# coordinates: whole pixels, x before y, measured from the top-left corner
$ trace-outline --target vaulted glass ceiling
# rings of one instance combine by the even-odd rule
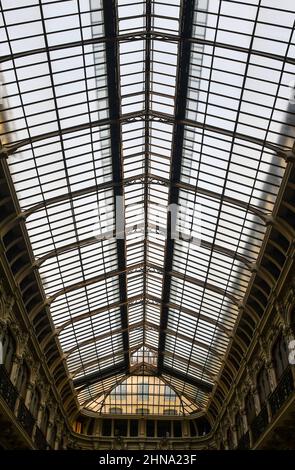
[[[170,416],[190,414],[197,410],[197,405],[183,396],[178,395],[173,389],[162,380],[155,376],[143,375],[131,375],[114,388],[107,394],[98,396],[95,400],[91,400],[90,403],[85,405],[86,409],[102,414],[108,414],[110,413],[117,414],[164,415],[170,415]]]
[[[3,94],[1,141],[8,153],[8,162],[22,216],[25,220],[34,258],[31,263],[39,272],[49,311],[81,405],[93,408],[138,365],[136,358],[143,357],[150,374],[159,375],[182,397],[196,404],[197,409],[205,409],[222,367],[232,332],[256,262],[284,173],[286,154],[293,144],[294,132],[293,102],[290,97],[295,69],[294,23],[295,3],[291,0],[279,4],[274,0],[231,1],[227,0],[148,0],[141,2],[130,0],[74,0],[62,1],[2,0],[1,5],[1,75]],[[166,209],[180,206],[176,227],[176,237],[171,237],[172,218]]]

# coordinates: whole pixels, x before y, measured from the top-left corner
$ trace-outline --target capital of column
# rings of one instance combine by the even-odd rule
[[[24,333],[20,328],[16,322],[14,322],[11,324],[11,328],[14,334],[15,334],[17,345],[17,351],[19,355],[23,356],[25,352],[25,350],[29,337],[28,333]]]

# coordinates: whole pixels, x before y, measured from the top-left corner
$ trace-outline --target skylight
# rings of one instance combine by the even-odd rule
[[[222,369],[227,350],[263,241],[284,173],[286,156],[294,141],[294,112],[290,92],[294,78],[294,1],[286,0],[281,6],[274,0],[231,1],[227,0],[145,0],[75,0],[65,1],[3,0],[1,34],[3,95],[1,141],[8,153],[8,163],[18,201],[20,220],[24,222],[31,248],[32,268],[38,271],[48,310],[81,406],[107,412],[106,397],[141,362],[151,367],[150,373],[169,384],[179,397],[185,397],[194,409],[206,409],[212,391]],[[182,209],[176,218],[176,236],[171,237],[175,206]]]

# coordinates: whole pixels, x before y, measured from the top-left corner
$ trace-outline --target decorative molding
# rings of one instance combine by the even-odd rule
[[[0,279],[0,319],[6,323],[10,323],[12,320],[12,314],[13,308],[15,301],[14,297],[7,295],[4,288],[3,283]]]

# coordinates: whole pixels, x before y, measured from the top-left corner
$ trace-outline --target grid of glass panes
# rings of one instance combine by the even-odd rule
[[[286,0],[282,9],[271,0],[258,1],[198,0],[195,4],[191,50],[185,134],[182,157],[179,203],[189,211],[197,203],[203,213],[200,243],[175,241],[169,312],[164,364],[211,384],[218,373],[237,315],[237,306],[245,294],[250,277],[250,264],[256,261],[265,231],[264,215],[271,213],[286,165],[274,150],[276,146],[287,150],[292,147],[294,138],[294,107],[290,95],[294,73],[294,1]],[[1,38],[6,59],[3,63],[4,100],[3,143],[21,142],[20,150],[8,160],[21,208],[28,213],[26,224],[55,325],[61,328],[60,340],[64,350],[69,353],[68,364],[71,373],[78,376],[122,361],[118,280],[115,274],[106,280],[98,277],[117,270],[116,244],[111,240],[100,240],[99,236],[111,232],[114,226],[113,191],[111,187],[98,190],[95,186],[112,182],[110,130],[107,124],[98,126],[96,121],[108,117],[106,62],[104,44],[98,40],[104,35],[102,1],[68,2],[18,2],[12,7],[8,0],[3,0]],[[118,0],[119,34],[138,34],[135,40],[120,41],[119,55],[122,114],[135,113],[134,121],[122,124],[123,177],[129,179],[124,188],[126,228],[126,264],[136,268],[127,277],[128,298],[136,299],[129,309],[129,324],[134,326],[129,335],[131,352],[146,343],[152,351],[157,349],[165,247],[166,213],[168,191],[177,65],[180,0],[152,0],[151,28],[158,38],[145,36],[147,24],[145,2]],[[171,379],[202,404],[206,403],[205,393],[177,379]],[[184,234],[200,233],[189,215],[184,225]],[[151,50],[149,80],[147,81],[146,49],[148,42]],[[157,122],[154,113],[164,119],[171,122]],[[149,237],[145,242],[142,235],[148,227]],[[98,324],[103,326],[103,331],[96,335]],[[101,351],[108,352],[101,361]],[[147,219],[144,209],[147,200]]]
[[[111,366],[124,360],[119,307],[111,308],[119,299],[117,252],[116,242],[108,237],[114,228],[114,198],[112,186],[112,169],[110,131],[109,125],[98,125],[99,121],[108,118],[106,59],[104,43],[86,44],[90,40],[104,36],[102,2],[92,0],[88,2],[28,2],[12,6],[10,2],[2,1],[2,39],[7,41],[3,47],[3,54],[14,54],[13,58],[2,65],[2,78],[5,88],[3,100],[4,107],[3,142],[14,144],[21,141],[20,150],[9,158],[9,164],[21,209],[27,212],[26,225],[52,317],[55,326],[61,328],[59,338],[63,351],[67,356],[67,367],[74,378]],[[70,43],[86,41],[76,45]],[[99,191],[99,185],[105,188]]]
[[[154,109],[173,115],[174,107],[175,82],[178,44],[147,39],[128,42],[122,41],[119,45],[121,108],[122,114],[145,112],[145,119],[122,124],[122,157],[124,178],[131,182],[124,186],[126,236],[126,266],[132,266],[141,262],[144,266],[144,271],[140,266],[127,275],[127,288],[128,298],[141,294],[145,299],[151,293],[161,298],[163,273],[150,273],[147,266],[155,250],[157,262],[163,268],[164,259],[166,216],[166,208],[168,197],[168,188],[158,191],[157,176],[169,178],[172,134],[172,125],[149,121],[149,112]],[[147,305],[137,303],[128,307],[129,325],[139,325],[129,331],[129,342],[131,351],[143,344],[156,348],[158,341],[158,332],[147,327],[147,322],[152,324],[157,328],[159,324],[159,306],[152,309]],[[148,19],[145,15],[146,7],[141,3],[124,0],[118,0],[119,35],[135,32],[148,27]],[[151,6],[150,26],[152,30],[163,25],[163,21],[178,32],[179,12],[179,1],[174,1],[169,10],[169,18],[167,23],[167,5],[155,0]],[[146,47],[150,47],[151,59],[149,70],[146,61]],[[143,23],[138,15],[143,15]],[[144,240],[146,232],[148,240]]]
[[[99,401],[101,405],[100,413],[105,414],[111,413],[130,414],[158,414],[162,415],[167,413],[177,415],[181,415],[189,413],[198,409],[189,399],[178,394],[166,383],[157,377],[146,375],[132,375],[120,384],[115,387],[110,393],[106,395],[103,402]]]
[[[105,395],[111,391],[115,387],[124,379],[125,374],[121,373],[95,383],[86,387],[82,387],[78,393],[78,399],[81,406],[95,412],[100,411],[102,405],[103,406]]]
[[[182,397],[182,401],[185,413],[190,413],[194,412],[199,410],[197,409],[202,409],[207,405],[208,401],[208,394],[199,389],[198,387],[190,384],[184,381],[167,374],[163,374],[163,378],[166,382],[169,385],[176,391],[178,395]]]
[[[272,148],[271,144],[286,149],[291,148],[294,129],[289,85],[294,64],[289,53],[294,49],[293,26],[294,14],[287,19],[287,13],[277,9],[278,17],[274,13],[269,2],[232,2],[215,0],[195,2],[194,29],[191,54],[186,118],[193,124],[185,128],[181,174],[181,180],[184,184],[179,196],[179,203],[188,207],[197,205],[201,213],[201,241],[199,247],[187,242],[175,243],[173,258],[173,270],[178,274],[172,277],[170,298],[171,302],[187,309],[186,313],[179,315],[179,310],[169,310],[168,325],[177,335],[166,335],[164,365],[184,370],[186,374],[213,383],[220,369],[228,343],[228,334],[219,326],[226,325],[229,330],[233,329],[238,313],[238,305],[245,295],[251,274],[250,265],[256,261],[266,229],[264,215],[271,213],[284,172],[285,162]],[[294,5],[290,2],[283,7],[294,12]],[[178,273],[182,274],[187,280],[179,279]],[[191,277],[197,279],[199,283],[190,282]],[[269,35],[270,28],[274,31],[274,35]],[[241,48],[232,46],[238,43]],[[198,348],[193,345],[197,340]]]

